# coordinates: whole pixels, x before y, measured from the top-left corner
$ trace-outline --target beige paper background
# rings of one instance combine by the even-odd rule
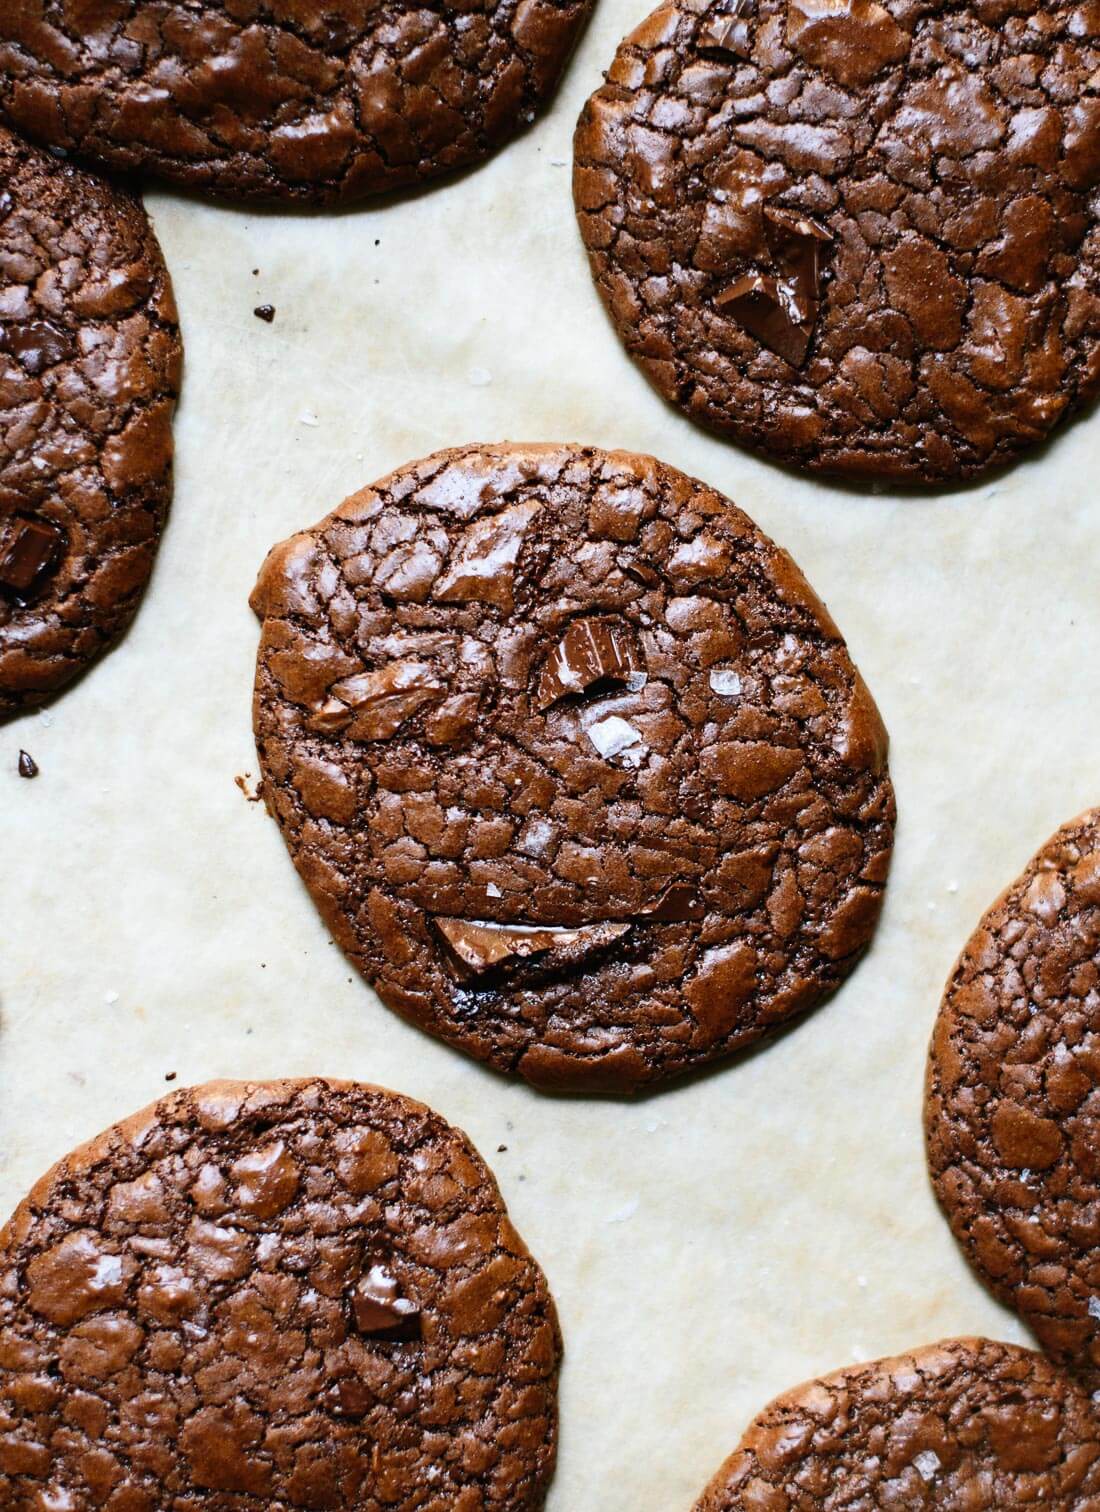
[[[188,349],[175,508],[148,601],[127,641],[49,711],[0,728],[0,1211],[7,1212],[42,1169],[79,1141],[176,1085],[210,1078],[325,1073],[375,1080],[426,1100],[467,1130],[494,1167],[518,1225],[550,1276],[566,1334],[560,1466],[548,1506],[555,1512],[683,1512],[765,1400],[812,1374],[963,1331],[1025,1337],[970,1277],[928,1192],[919,1119],[925,1048],[945,976],[980,912],[1057,825],[1100,797],[1100,700],[1097,696],[1100,416],[1085,419],[1005,477],[933,499],[868,494],[797,479],[701,433],[660,402],[622,352],[591,286],[570,205],[569,164],[575,115],[647,0],[602,0],[552,113],[483,169],[415,198],[328,218],[234,212],[155,193],[149,200],[177,286]],[[651,452],[723,489],[793,553],[836,617],[888,721],[900,813],[896,862],[874,951],[835,1000],[774,1046],[704,1079],[636,1103],[555,1100],[504,1082],[391,1017],[347,968],[298,883],[275,825],[234,786],[235,774],[256,771],[248,706],[257,629],[245,602],[266,548],[394,466],[445,444],[502,439],[572,439]],[[43,769],[33,784],[14,775],[21,745]],[[261,300],[278,307],[273,327],[252,317]]]

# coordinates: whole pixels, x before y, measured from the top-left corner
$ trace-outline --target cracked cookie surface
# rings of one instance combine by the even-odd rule
[[[1021,1314],[1051,1357],[1100,1385],[1100,939],[1100,810],[1093,809],[1059,830],[984,917],[964,950],[946,989],[932,1042],[927,1078],[926,1131],[932,1181],[953,1231],[973,1267],[998,1297]]]
[[[1095,396],[1100,379],[1100,237],[1094,197],[1100,174],[1100,4],[1093,0],[741,0],[680,0],[660,7],[622,43],[603,87],[587,103],[575,136],[574,196],[594,278],[620,336],[661,394],[701,423],[797,467],[908,482],[950,481],[1007,461]]]
[[[588,14],[592,0],[444,0],[430,7],[401,3],[375,7],[353,0],[119,0],[76,6],[66,0],[6,0],[0,11],[0,112],[29,136],[117,170],[150,172],[184,187],[232,199],[345,201],[418,183],[485,158],[529,122],[552,92]]]
[[[263,1083],[221,1082],[173,1094],[93,1140],[43,1177],[0,1234],[0,1502],[11,1512],[102,1507],[108,1512],[287,1512],[298,1508],[401,1512],[520,1512],[541,1507],[554,1460],[559,1333],[546,1282],[511,1225],[493,1177],[464,1136],[420,1104],[377,1088],[343,1082],[307,1080]]]
[[[571,446],[503,445],[445,451],[392,473],[268,555],[251,602],[262,623],[253,716],[267,802],[332,935],[389,1006],[474,1057],[542,1086],[626,1091],[728,1055],[814,1005],[852,970],[877,922],[892,846],[894,811],[882,722],[834,624],[795,565],[720,494],[650,458]]]
[[[171,493],[172,415],[180,379],[181,349],[170,282],[153,230],[140,204],[128,195],[19,141],[0,126],[0,719],[46,701],[122,634],[134,615],[152,568]]]
[[[696,1505],[695,1512],[910,1512],[936,1508],[943,1512],[997,1512],[1009,1508],[1040,1507],[1049,1512],[1095,1512],[1100,1506],[1100,1424],[1086,1395],[1040,1355],[1014,1346],[973,1338],[946,1341],[900,1356],[850,1368],[808,1383],[776,1399],[754,1420],[737,1450],[721,1468]]]

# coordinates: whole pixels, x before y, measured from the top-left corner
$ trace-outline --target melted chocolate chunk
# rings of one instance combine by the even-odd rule
[[[793,366],[800,367],[804,362],[809,350],[811,328],[799,310],[789,286],[773,278],[754,274],[746,274],[716,296],[715,305],[725,314],[732,318],[761,343]]]
[[[519,926],[449,918],[438,918],[433,922],[449,948],[460,975],[480,975],[506,965],[540,958],[543,965],[563,968],[577,964],[587,956],[623,937],[632,928],[629,922],[606,921],[571,929],[555,927]]]
[[[309,723],[310,727],[322,733],[347,731],[349,738],[367,741],[389,739],[420,707],[443,698],[444,686],[428,664],[410,660],[396,660],[376,670],[355,674],[333,685],[331,692],[334,696],[319,706]]]
[[[683,922],[702,919],[705,914],[704,904],[695,889],[688,884],[676,883],[668,887],[654,902],[639,913],[639,920],[659,922]]]
[[[35,779],[39,774],[39,768],[33,757],[24,750],[20,750],[18,760],[18,772],[20,777],[27,779]]]
[[[756,12],[756,0],[733,0],[732,4],[708,17],[700,29],[697,45],[702,52],[746,58],[752,54],[752,32],[749,22]]]
[[[353,1292],[352,1306],[357,1328],[361,1334],[393,1340],[410,1341],[420,1337],[421,1310],[415,1303],[401,1295],[397,1281],[383,1265],[374,1265],[365,1277],[359,1281]]]
[[[830,234],[811,220],[795,211],[769,206],[764,211],[765,229],[775,266],[789,291],[792,304],[801,321],[812,326],[819,309],[823,258],[833,241]]]
[[[0,350],[11,356],[32,376],[37,377],[47,369],[75,356],[75,345],[71,334],[44,320],[0,323]]]
[[[30,594],[59,563],[64,540],[63,533],[51,523],[35,520],[18,519],[12,522],[0,548],[0,586],[20,597]]]
[[[543,711],[566,695],[582,693],[596,685],[609,682],[630,685],[638,679],[638,686],[644,685],[643,660],[633,636],[626,627],[606,619],[585,619],[572,623],[543,667],[535,706]]]

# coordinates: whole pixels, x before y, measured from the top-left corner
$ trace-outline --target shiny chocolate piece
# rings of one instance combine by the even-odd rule
[[[789,301],[799,320],[811,327],[816,319],[820,301],[823,259],[832,245],[832,237],[825,229],[799,212],[767,205],[764,210],[765,231],[772,254],[773,264],[788,293]]]
[[[489,0],[473,9],[459,0],[426,7],[403,0],[384,6],[353,0],[79,0],[4,0],[0,7],[0,110],[22,134],[111,170],[157,176],[186,188],[231,200],[345,203],[424,182],[485,159],[525,128],[550,100],[591,8],[591,0],[557,0],[552,4]]]
[[[734,319],[761,343],[793,366],[801,366],[808,353],[813,327],[798,306],[790,286],[771,277],[749,274],[740,278],[715,296],[715,305],[723,313]]]
[[[545,664],[540,678],[535,706],[543,711],[564,696],[583,693],[597,685],[607,683],[644,686],[645,677],[644,668],[635,638],[626,626],[606,618],[577,620],[570,626]]]
[[[697,45],[702,52],[735,57],[744,59],[751,55],[753,38],[752,21],[757,9],[756,0],[732,0],[731,4],[715,8],[706,18],[699,30]]]
[[[624,1092],[729,1056],[822,1001],[852,970],[874,930],[889,865],[894,813],[883,725],[834,625],[793,563],[721,494],[650,458],[575,446],[494,445],[444,451],[392,473],[269,553],[250,601],[262,623],[253,709],[266,801],[330,932],[388,1006],[468,1054],[541,1087]]]
[[[136,197],[25,143],[0,126],[0,261],[3,265],[3,310],[0,314],[0,721],[46,702],[122,635],[137,610],[154,562],[171,495],[173,409],[180,379],[181,349],[169,277],[148,218]],[[0,7],[0,29],[10,17],[10,8]]]
[[[696,0],[666,0],[624,40],[581,116],[574,139],[574,200],[595,283],[623,342],[663,397],[703,425],[779,460],[810,471],[903,483],[952,482],[1006,464],[1100,394],[1100,31],[1095,6],[1062,0],[758,0],[751,16]]]
[[[705,904],[694,887],[685,883],[676,883],[669,886],[652,902],[639,911],[637,919],[658,922],[684,922],[701,920],[705,915]]]
[[[30,320],[21,322],[0,322],[0,351],[12,356],[29,375],[37,377],[50,368],[77,355],[71,330],[64,330],[49,320]]]
[[[1100,957],[1100,809],[1092,809],[1059,829],[985,913],[961,953],[944,992],[930,1050],[926,1087],[925,1122],[931,1181],[959,1245],[976,1272],[1002,1303],[1018,1312],[1055,1364],[1076,1374],[1094,1393],[1100,1389],[1100,1312],[1096,1228],[1100,1205],[1100,1060],[1097,1056],[1097,964]]]
[[[419,709],[442,698],[446,686],[435,674],[430,665],[412,660],[395,660],[376,670],[360,673],[333,684],[330,690],[331,697],[314,715],[313,726],[324,733],[346,731],[350,739],[381,740],[390,738]]]
[[[574,965],[626,935],[631,927],[629,922],[604,921],[574,929],[503,924],[441,917],[433,921],[446,943],[460,972],[466,975],[479,975],[508,964],[542,958],[545,963],[563,969]]]
[[[560,1334],[545,1278],[511,1223],[492,1174],[464,1135],[422,1104],[372,1086],[313,1079],[254,1083],[224,1082],[174,1091],[71,1154],[43,1178],[0,1233],[0,1504],[5,1512],[168,1512],[291,1512],[424,1512],[425,1508],[539,1512],[554,1467]]]
[[[64,546],[64,536],[57,527],[46,521],[21,519],[10,521],[0,540],[0,590],[5,589],[22,598],[41,586],[43,581],[59,564]]]
[[[27,751],[20,749],[18,757],[18,773],[21,778],[32,780],[38,776],[40,769],[33,757]]]
[[[695,1505],[694,1512],[876,1512],[998,1512],[1028,1507],[1054,1512],[1086,1512],[1100,1500],[1100,1416],[1081,1387],[1033,1351],[980,1338],[960,1338],[925,1346],[897,1357],[854,1366],[806,1383],[776,1399],[759,1413]]]
[[[274,306],[270,304],[261,304],[255,308],[253,312],[255,317],[269,324],[273,323],[276,315],[276,310]]]
[[[383,1265],[376,1264],[357,1284],[352,1295],[352,1305],[356,1326],[360,1334],[399,1341],[411,1341],[420,1337],[421,1325],[421,1312],[416,1304],[402,1295],[397,1281]]]

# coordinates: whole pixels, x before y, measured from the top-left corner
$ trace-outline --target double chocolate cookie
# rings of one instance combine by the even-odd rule
[[[171,493],[172,414],[179,383],[181,350],[169,277],[151,226],[140,204],[128,195],[23,143],[0,127],[0,718],[46,700],[119,636],[129,624],[151,572]]]
[[[981,1339],[958,1339],[833,1374],[778,1398],[754,1420],[737,1450],[720,1469],[696,1505],[695,1512],[851,1512],[875,1509],[938,1509],[942,1512],[999,1512],[1033,1506],[1049,1512],[1087,1512],[1100,1504],[1100,1421],[1086,1396],[1035,1352]]]
[[[464,1136],[420,1104],[370,1086],[314,1080],[249,1084],[224,1082],[174,1094],[94,1139],[43,1177],[0,1234],[0,1503],[9,1512],[103,1508],[107,1512],[272,1512],[293,1508],[402,1512],[522,1512],[541,1507],[554,1462],[559,1334],[545,1279],[511,1226],[493,1178]]]
[[[422,181],[485,158],[529,121],[552,92],[586,18],[592,0],[445,0],[434,6],[365,4],[363,0],[272,0],[110,0],[107,4],[74,5],[65,0],[5,0],[0,9],[0,111],[30,136],[112,168],[152,172],[179,185],[233,199],[344,201]]]
[[[1051,1357],[1100,1381],[1100,810],[1090,811],[1063,828],[1045,845],[1020,877],[983,917],[948,982],[932,1042],[927,1085],[926,1122],[931,1177],[955,1235],[977,1272],[998,1297],[1021,1313]]]
[[[395,472],[270,553],[251,601],[262,623],[253,716],[268,803],[330,931],[390,1007],[481,1060],[543,1086],[626,1091],[726,1056],[811,1007],[848,975],[869,940],[880,910],[892,843],[894,806],[881,719],[832,621],[793,563],[720,494],[649,458],[570,446],[499,445],[443,452]]]
[[[1100,381],[1100,238],[1094,194],[1100,175],[1100,32],[1095,5],[1066,0],[671,0],[624,40],[603,86],[589,101],[576,131],[574,189],[580,224],[600,293],[627,347],[663,395],[695,419],[799,467],[898,480],[952,480],[1008,460],[1094,396]]]

